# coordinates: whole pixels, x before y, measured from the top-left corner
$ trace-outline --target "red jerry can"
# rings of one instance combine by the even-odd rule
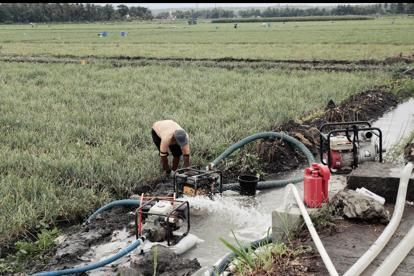
[[[312,208],[320,208],[324,202],[329,202],[328,186],[330,177],[330,171],[328,167],[324,165],[316,163],[313,163],[311,167],[305,169],[304,182],[304,201],[306,206]]]

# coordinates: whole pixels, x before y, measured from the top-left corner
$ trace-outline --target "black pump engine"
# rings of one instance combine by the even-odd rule
[[[174,176],[174,191],[179,196],[184,194],[190,196],[204,195],[211,196],[217,193],[222,193],[222,173],[217,170],[212,170],[208,171],[194,168],[195,167],[190,167],[177,170]]]

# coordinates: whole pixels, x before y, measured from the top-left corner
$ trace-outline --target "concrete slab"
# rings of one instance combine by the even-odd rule
[[[365,187],[367,189],[385,198],[387,203],[395,203],[397,195],[400,178],[400,174],[403,168],[403,167],[389,163],[367,162],[361,165],[350,173],[347,179],[347,188],[355,190],[357,188]],[[413,172],[408,186],[407,195],[407,200],[414,201],[414,174]]]
[[[272,237],[273,241],[279,241],[284,239],[292,230],[297,229],[298,224],[302,221],[301,216],[300,210],[292,194],[290,194],[291,199],[287,202],[285,202],[286,206],[281,206],[272,212]],[[342,190],[346,187],[346,177],[342,175],[332,175],[329,184],[329,199],[332,199],[335,194]],[[303,185],[297,188],[302,200],[304,196],[303,191]],[[311,214],[320,209],[317,208],[307,208],[308,213]]]
[[[296,204],[290,206],[286,208],[279,208],[272,212],[272,238],[273,242],[283,241],[288,237],[294,233],[292,231],[296,230],[301,222],[301,213],[299,208]],[[308,213],[311,214],[315,212],[320,209],[314,208],[307,208]]]
[[[289,209],[280,208],[272,212],[272,238],[273,242],[283,241],[285,238],[289,236],[293,229],[297,229],[298,224],[300,220],[300,215],[301,217],[300,211],[298,207],[294,207]]]
[[[329,195],[329,199],[331,199],[339,192],[345,189],[347,184],[347,180],[345,175],[337,175],[333,174],[335,175],[331,175],[328,188]]]

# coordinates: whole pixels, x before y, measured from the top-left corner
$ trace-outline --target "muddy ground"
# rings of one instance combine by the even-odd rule
[[[324,246],[334,265],[340,275],[344,274],[368,249],[380,235],[384,229],[386,225],[380,224],[371,224],[347,220],[337,220],[334,227],[330,227],[322,231],[318,231],[320,237]],[[389,243],[379,255],[365,271],[362,275],[366,276],[371,275],[376,270],[386,257],[402,239],[411,227],[414,221],[414,207],[407,206],[400,226]],[[314,254],[309,256],[312,261],[309,270],[305,273],[297,275],[329,275],[319,254]],[[410,252],[397,269],[393,275],[400,276],[410,276],[414,270],[414,252]],[[301,237],[301,242],[315,247],[308,233],[306,233],[307,238]],[[301,265],[307,266],[306,260]],[[391,205],[387,209],[392,210]]]
[[[109,211],[104,212],[97,216],[90,224],[79,225],[74,225],[68,228],[62,230],[62,235],[66,238],[58,246],[47,254],[50,259],[47,265],[37,263],[33,263],[30,272],[31,273],[42,271],[58,270],[70,268],[82,262],[79,258],[86,252],[87,252],[92,245],[109,242],[112,234],[116,230],[121,230],[129,224],[134,217],[131,213],[134,209],[129,207],[115,207]],[[131,227],[127,227],[130,232],[135,230]]]
[[[100,214],[88,224],[79,225],[75,225],[64,230],[57,247],[47,253],[49,260],[47,265],[35,262],[30,265],[31,269],[28,273],[33,273],[41,271],[50,271],[61,270],[71,268],[79,265],[84,266],[93,262],[85,258],[85,253],[89,250],[91,246],[108,243],[113,236],[114,231],[126,228],[129,236],[135,236],[136,230],[133,222],[135,217],[134,213],[135,207],[115,207],[112,209]],[[185,275],[183,274],[173,274],[177,271],[194,272],[201,267],[196,259],[184,259],[171,252],[162,255],[160,250],[158,256],[158,272],[163,272],[163,275]],[[153,276],[153,267],[152,258],[146,257],[150,260],[144,260],[142,266],[139,270],[142,276]],[[98,272],[98,274],[115,275],[119,272],[117,266],[108,266],[104,271]],[[123,257],[120,264],[129,266],[130,257]],[[174,254],[174,264],[169,264],[169,261],[164,259],[169,258],[171,254]],[[146,269],[142,268],[148,265]],[[80,275],[88,275],[84,273]]]
[[[338,220],[334,230],[330,229],[319,234],[328,254],[337,270],[340,275],[344,274],[368,249],[380,235],[384,229],[386,225],[380,224],[370,224],[347,220]],[[390,253],[408,232],[414,222],[414,207],[406,204],[402,220],[392,239],[378,256],[364,272],[362,275],[371,275]],[[412,250],[397,269],[393,275],[400,276],[406,276],[413,275],[414,267],[414,253]],[[388,205],[387,208],[392,215],[393,205]],[[329,275],[327,272],[317,275]]]
[[[353,72],[351,71],[388,70],[408,74],[411,72],[407,65],[414,63],[414,55],[390,57],[383,60],[357,60],[353,61],[343,60],[282,60],[262,59],[222,58],[185,58],[167,57],[161,58],[157,57],[123,56],[104,57],[96,56],[50,55],[52,56],[26,56],[0,55],[0,61],[11,62],[51,63],[73,63],[78,64],[82,62],[89,64],[93,64],[105,62],[114,67],[131,66],[161,65],[178,66],[185,66],[192,65],[208,67],[231,69],[243,68],[264,69],[270,69],[274,68],[285,69],[308,70],[336,71]]]

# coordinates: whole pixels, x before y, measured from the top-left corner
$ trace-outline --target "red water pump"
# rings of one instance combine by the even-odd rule
[[[370,123],[366,121],[355,121],[353,122],[347,122],[329,123],[325,124],[320,127],[320,153],[321,163],[328,166],[331,172],[336,173],[349,173],[361,163],[369,161],[377,161],[382,162],[382,152],[384,151],[382,147],[382,133],[379,128],[371,127]]]
[[[330,176],[331,175],[330,171],[328,167],[324,165],[316,163],[313,163],[311,167],[305,169],[304,182],[304,201],[306,206],[310,208],[318,208],[322,207],[322,203],[328,203],[329,199],[328,189]]]

